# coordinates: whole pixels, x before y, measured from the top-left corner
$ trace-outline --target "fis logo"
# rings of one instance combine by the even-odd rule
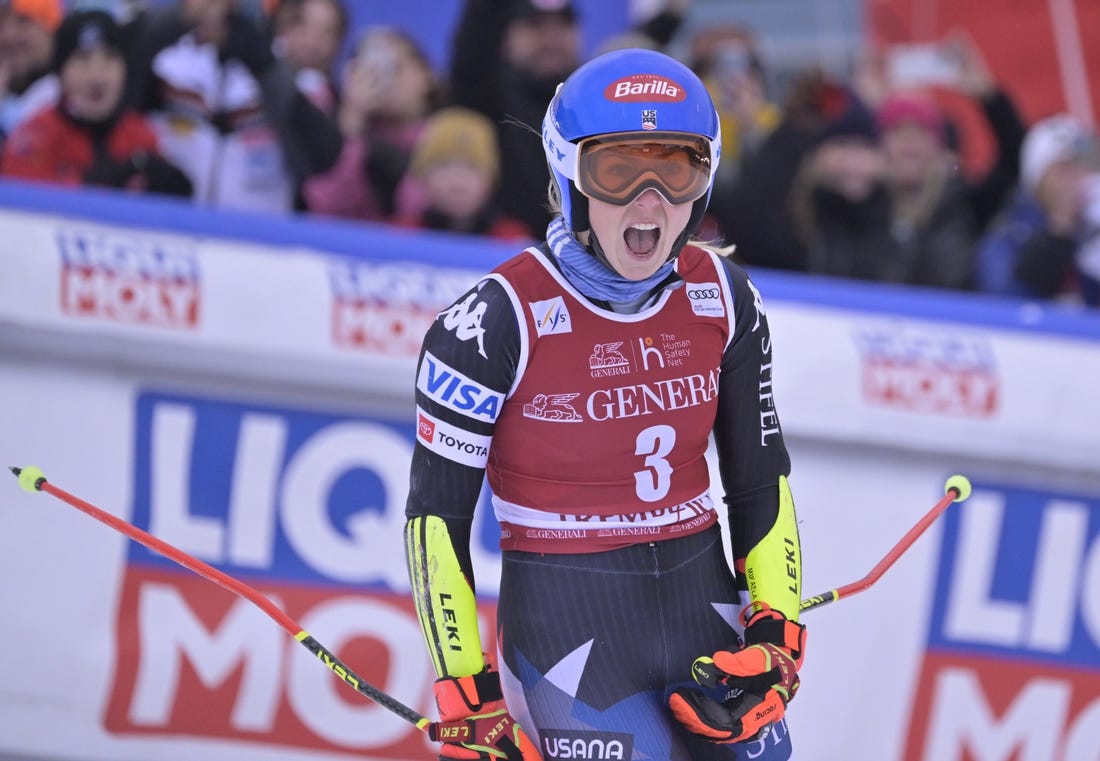
[[[537,336],[570,333],[572,329],[570,315],[562,297],[558,296],[545,301],[531,302],[529,305],[535,325]]]
[[[975,484],[973,496],[957,510],[947,512],[929,638],[921,669],[907,741],[905,760],[978,758],[989,761],[1032,759],[1063,761],[1096,758],[1100,743],[1100,602],[1100,497]]]
[[[717,282],[712,283],[687,283],[685,290],[693,312],[696,316],[720,317],[726,314],[722,298],[722,293]]]
[[[446,407],[467,417],[491,423],[497,419],[504,400],[503,394],[498,393],[472,380],[426,351],[417,377],[417,389],[433,400]]]
[[[163,236],[92,228],[66,227],[59,229],[56,239],[62,263],[60,288],[62,312],[74,316],[99,318],[124,323],[149,325],[163,328],[194,329],[200,321],[200,274],[197,254],[190,242]]]

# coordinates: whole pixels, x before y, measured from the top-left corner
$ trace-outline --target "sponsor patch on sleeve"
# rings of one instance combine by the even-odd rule
[[[429,352],[425,352],[417,377],[417,389],[428,397],[442,405],[469,418],[491,423],[497,419],[504,400],[503,394],[494,391],[472,380],[436,357]]]
[[[487,462],[491,437],[476,434],[449,424],[434,417],[418,407],[417,412],[417,440],[431,451],[455,462],[471,467],[484,468]]]

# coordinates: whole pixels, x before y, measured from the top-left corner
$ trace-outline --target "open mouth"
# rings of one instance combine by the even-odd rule
[[[627,228],[623,235],[626,246],[629,252],[637,256],[647,256],[655,250],[661,236],[661,230],[656,224],[646,223],[640,223]]]

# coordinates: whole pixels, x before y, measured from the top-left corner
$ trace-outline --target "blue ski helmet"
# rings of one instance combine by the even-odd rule
[[[577,187],[578,145],[582,140],[595,136],[613,134],[682,133],[703,138],[709,147],[710,178],[705,193],[695,201],[691,219],[673,250],[674,257],[700,222],[709,200],[721,152],[719,117],[712,99],[704,84],[689,68],[665,54],[645,49],[624,49],[600,55],[581,66],[560,85],[545,114],[542,130],[543,144],[551,175],[558,191],[565,223],[574,234],[589,229],[588,200]]]

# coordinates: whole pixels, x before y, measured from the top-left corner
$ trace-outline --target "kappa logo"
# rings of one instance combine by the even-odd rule
[[[570,403],[580,393],[546,394],[540,394],[534,396],[530,402],[523,405],[523,415],[528,418],[556,422],[582,422],[582,417]]]
[[[630,372],[630,364],[628,358],[618,349],[623,345],[623,341],[616,342],[595,344],[592,353],[589,357],[588,362],[592,377],[605,377],[613,375],[623,375]]]
[[[721,290],[718,283],[687,283],[685,291],[695,315],[717,317],[723,316],[725,312]]]
[[[563,334],[571,332],[571,321],[569,312],[562,297],[558,296],[548,300],[528,303],[535,323],[537,335],[542,336],[554,334]]]
[[[461,341],[476,339],[478,347],[478,352],[482,357],[487,358],[484,346],[484,329],[481,324],[488,306],[485,302],[475,303],[479,294],[475,291],[462,300],[440,314],[445,328],[455,333],[456,337]]]
[[[756,315],[754,325],[751,332],[755,332],[760,327],[761,317],[766,314],[761,294],[752,281],[747,279],[747,284],[753,295],[754,307],[756,311]]]

